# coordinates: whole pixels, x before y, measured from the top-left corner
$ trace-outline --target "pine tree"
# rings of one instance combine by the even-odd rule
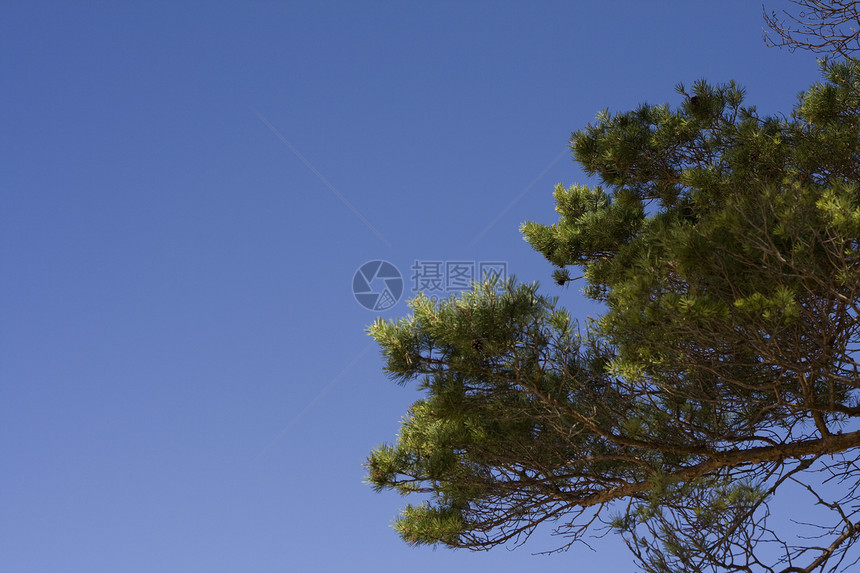
[[[522,543],[543,523],[560,536],[557,550],[566,549],[605,524],[622,535],[645,572],[837,570],[859,558],[851,549],[860,537],[860,364],[856,361],[860,330],[860,62],[822,63],[824,80],[803,94],[790,117],[761,117],[743,102],[743,90],[734,84],[679,86],[681,106],[647,105],[621,115],[604,112],[570,139],[574,157],[601,185],[556,187],[557,224],[524,223],[524,238],[557,267],[556,282],[570,282],[569,267],[580,267],[587,295],[605,306],[604,316],[581,325],[534,285],[486,282],[457,299],[435,302],[421,295],[411,302],[411,316],[398,321],[376,321],[368,331],[381,346],[388,374],[400,383],[418,381],[424,396],[407,412],[396,444],[377,447],[367,460],[368,480],[374,487],[418,495],[424,502],[406,507],[394,527],[407,542],[479,549]],[[826,510],[810,531],[778,528],[768,516],[789,487],[792,505],[807,501]]]

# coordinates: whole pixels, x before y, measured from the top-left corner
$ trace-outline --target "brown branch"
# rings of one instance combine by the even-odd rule
[[[821,548],[822,554],[805,568],[790,567],[779,573],[811,573],[816,569],[826,563],[837,549],[847,540],[857,535],[860,531],[860,522],[849,524],[842,533],[828,548]]]
[[[769,13],[763,8],[764,21],[775,37],[764,31],[764,42],[771,47],[786,47],[792,51],[799,48],[814,52],[841,56],[849,58],[851,53],[860,50],[860,14],[857,0],[789,0],[799,8],[795,15],[787,11]]]
[[[732,450],[714,453],[710,459],[690,467],[667,474],[665,479],[676,482],[683,482],[707,475],[721,469],[731,468],[743,465],[782,461],[788,459],[801,459],[807,457],[834,454],[848,450],[860,445],[860,431],[845,434],[828,436],[811,440],[805,440],[776,446],[758,447],[741,450]],[[586,507],[636,495],[652,488],[654,484],[650,480],[638,483],[630,483],[583,498],[568,500],[581,507]]]

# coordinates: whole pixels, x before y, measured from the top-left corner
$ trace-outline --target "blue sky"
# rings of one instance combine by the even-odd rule
[[[585,126],[604,107],[621,112],[643,102],[678,103],[677,82],[737,80],[763,112],[789,112],[798,94],[819,77],[813,56],[764,47],[760,3],[747,1],[569,2],[3,2],[0,14],[0,496],[0,572],[326,572],[523,571],[631,571],[631,561],[616,539],[604,539],[551,558],[531,555],[555,546],[544,534],[517,551],[468,552],[409,548],[389,528],[404,498],[375,494],[363,482],[362,461],[374,445],[395,438],[400,418],[418,394],[387,381],[364,329],[376,318],[405,315],[414,262],[501,262],[522,281],[538,280],[579,318],[591,312],[574,289],[558,289],[550,280],[551,267],[520,238],[522,221],[554,222],[553,185],[588,181],[565,151],[570,132]],[[404,275],[404,297],[382,313],[366,310],[352,296],[353,275],[363,263],[386,259]]]

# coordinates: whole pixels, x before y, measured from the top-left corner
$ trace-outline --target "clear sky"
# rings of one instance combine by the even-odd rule
[[[401,317],[418,279],[431,280],[430,271],[499,263],[523,281],[539,280],[579,317],[590,313],[574,288],[560,289],[550,281],[551,267],[523,241],[517,229],[525,219],[553,223],[553,186],[587,181],[566,150],[570,132],[583,127],[604,107],[621,112],[640,103],[678,103],[677,82],[736,80],[748,89],[748,102],[765,112],[789,112],[798,94],[819,77],[814,56],[764,47],[760,1],[646,1],[55,2],[7,0],[0,7],[0,569],[2,573],[316,572],[631,571],[631,560],[617,540],[607,538],[553,557],[532,556],[556,543],[542,534],[520,550],[483,553],[409,548],[389,528],[404,498],[375,494],[363,482],[362,461],[374,445],[395,438],[400,418],[418,394],[387,380],[364,328],[378,316]],[[399,302],[380,312],[363,308],[353,293],[355,271],[373,259],[389,261],[404,277]],[[376,293],[387,283],[377,278],[366,285]]]

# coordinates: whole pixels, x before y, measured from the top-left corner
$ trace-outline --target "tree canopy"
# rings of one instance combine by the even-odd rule
[[[386,372],[400,384],[416,380],[423,394],[405,416],[396,443],[378,446],[367,459],[368,481],[376,488],[415,494],[422,502],[406,506],[394,527],[407,542],[476,549],[523,543],[542,524],[559,536],[555,550],[563,550],[606,528],[620,533],[645,572],[839,570],[859,558],[852,549],[860,536],[860,375],[857,354],[860,329],[860,63],[850,60],[822,64],[823,80],[802,94],[791,116],[763,117],[743,103],[744,91],[736,84],[679,86],[681,106],[645,105],[625,113],[600,112],[595,123],[571,135],[573,157],[601,184],[555,187],[558,221],[551,226],[530,222],[521,227],[526,240],[555,266],[559,284],[572,281],[568,269],[577,266],[587,295],[605,306],[602,317],[579,323],[534,284],[484,282],[460,297],[435,302],[421,295],[410,302],[411,315],[398,321],[378,320],[368,329],[386,357]],[[819,509],[814,524],[796,526],[770,515],[781,495]]]

